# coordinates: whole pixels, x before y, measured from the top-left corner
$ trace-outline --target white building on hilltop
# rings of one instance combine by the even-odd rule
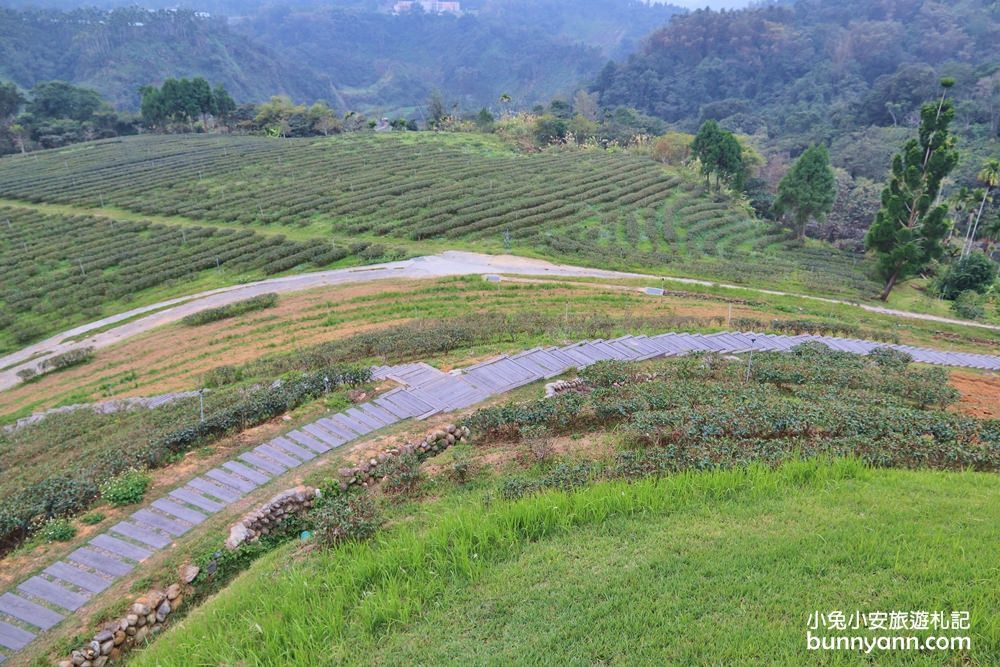
[[[413,10],[419,6],[424,12],[437,14],[446,13],[461,14],[460,2],[454,1],[432,0],[400,0],[393,5],[393,14],[399,14]]]

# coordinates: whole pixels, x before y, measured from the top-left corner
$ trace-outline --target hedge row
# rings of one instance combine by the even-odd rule
[[[203,310],[184,317],[181,321],[186,326],[197,326],[234,317],[246,313],[274,307],[278,301],[278,295],[274,293],[267,293],[220,307]]]
[[[251,390],[244,399],[194,425],[181,428],[136,447],[107,453],[90,466],[80,468],[69,474],[61,474],[31,485],[0,501],[0,555],[10,551],[32,534],[49,519],[72,516],[90,507],[98,497],[100,482],[130,468],[154,468],[163,466],[176,456],[195,446],[262,423],[339,387],[363,384],[371,379],[370,367],[330,366],[308,374],[297,374],[293,377]]]

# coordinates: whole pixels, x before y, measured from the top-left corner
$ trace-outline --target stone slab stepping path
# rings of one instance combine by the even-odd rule
[[[512,356],[502,355],[447,374],[422,362],[373,368],[374,379],[392,380],[402,385],[371,400],[284,434],[192,479],[133,514],[73,553],[0,595],[0,663],[59,622],[158,551],[168,548],[178,537],[278,475],[367,434],[411,418],[424,419],[438,413],[461,409],[521,386],[608,359],[640,360],[705,351],[741,354],[750,351],[786,351],[803,342],[815,341],[837,350],[863,355],[880,346],[907,352],[917,362],[1000,371],[1000,356],[946,351],[836,337],[805,335],[791,336],[734,332],[710,334],[668,333],[655,336],[623,336],[615,339],[583,341],[562,347],[535,348]]]

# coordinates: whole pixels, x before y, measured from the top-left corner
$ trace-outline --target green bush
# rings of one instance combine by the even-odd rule
[[[362,541],[369,539],[376,533],[383,522],[382,514],[378,506],[367,493],[324,493],[310,513],[309,518],[312,523],[316,537],[323,544],[329,547],[350,540]]]
[[[41,367],[48,371],[58,371],[66,369],[89,362],[94,358],[94,347],[88,347],[69,351],[45,360],[41,363]]]
[[[220,307],[203,310],[184,317],[181,321],[185,326],[198,326],[221,320],[238,316],[246,313],[274,307],[278,301],[278,295],[274,292],[253,297]]]
[[[871,350],[866,356],[876,364],[876,365],[897,371],[903,370],[913,361],[913,357],[909,354],[905,352],[891,348],[879,347]]]
[[[401,495],[412,493],[417,489],[424,477],[420,469],[420,458],[415,452],[388,457],[384,462],[379,464],[374,472],[374,477],[383,477],[382,488],[385,493]]]
[[[984,298],[977,292],[973,290],[965,290],[957,295],[951,305],[951,309],[954,314],[964,319],[973,320],[983,319],[986,315]]]
[[[984,254],[980,252],[973,252],[968,256],[949,265],[945,273],[935,282],[934,287],[940,296],[945,299],[952,300],[958,299],[963,292],[970,291],[980,294],[984,294],[994,282],[997,276],[997,264]]]
[[[81,523],[88,525],[96,525],[100,523],[106,519],[106,515],[100,512],[91,512],[81,517]]]
[[[107,502],[116,507],[120,507],[139,503],[143,498],[152,480],[148,474],[138,470],[128,470],[104,482],[101,486],[101,497]]]
[[[45,542],[65,542],[70,540],[75,536],[77,531],[68,519],[52,519],[43,526],[39,534]]]

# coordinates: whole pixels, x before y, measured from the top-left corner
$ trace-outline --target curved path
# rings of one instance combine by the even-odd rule
[[[530,276],[592,277],[610,279],[635,278],[746,290],[768,295],[787,296],[852,306],[884,315],[1000,330],[1000,326],[897,310],[840,300],[693,279],[614,271],[559,264],[511,255],[494,255],[457,251],[447,251],[436,255],[419,257],[408,260],[351,268],[299,274],[213,290],[165,301],[104,318],[75,328],[0,358],[0,384],[0,392],[19,383],[16,373],[25,368],[36,367],[41,359],[82,347],[103,348],[157,327],[177,321],[193,312],[221,306],[269,292],[287,293],[334,285],[403,278],[416,279],[463,275],[504,274]],[[106,329],[85,337],[87,332]]]
[[[192,479],[136,512],[47,568],[0,595],[0,662],[5,661],[4,651],[20,651],[46,630],[50,629],[157,552],[167,549],[178,537],[276,477],[334,449],[409,418],[424,419],[435,414],[462,409],[518,387],[608,359],[635,361],[702,351],[736,353],[757,350],[785,351],[803,342],[817,341],[837,350],[864,355],[881,344],[861,340],[808,335],[794,336],[726,332],[708,335],[668,333],[655,336],[625,336],[611,340],[584,341],[559,348],[535,348],[513,356],[504,355],[447,374],[424,363],[373,368],[373,378],[394,380],[402,385],[370,401],[297,428]],[[1000,369],[1000,356],[939,352],[925,348],[891,345],[926,363]]]

